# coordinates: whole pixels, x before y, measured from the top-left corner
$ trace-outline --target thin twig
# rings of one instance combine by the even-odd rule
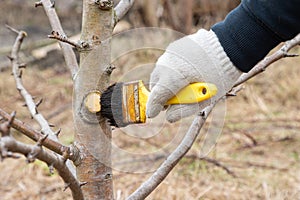
[[[120,1],[116,6],[114,9],[115,11],[116,18],[114,23],[116,26],[117,22],[118,22],[122,19],[132,6],[133,6],[134,0],[120,0]]]
[[[73,79],[74,79],[76,74],[77,74],[79,68],[75,54],[71,46],[63,42],[59,42],[59,44],[62,50],[66,63],[66,64],[70,70]],[[39,2],[41,2],[46,13],[49,19],[52,30],[54,30],[58,32],[62,35],[65,35],[59,19],[56,12],[54,7],[50,0],[42,0]]]
[[[280,49],[273,54],[265,58],[254,67],[249,72],[242,75],[235,84],[234,87],[235,87],[245,82],[258,74],[259,74],[265,71],[268,66],[280,59],[286,57],[294,57],[297,55],[292,54],[292,56],[289,55],[288,52],[291,49],[296,46],[300,44],[300,32],[297,36],[290,40],[286,42],[285,43]]]
[[[207,118],[207,117],[216,104],[216,101],[208,107],[204,109],[206,110],[204,116],[197,115],[194,120],[187,133],[182,141],[179,145],[161,165],[152,175],[152,176],[145,181],[141,186],[128,197],[128,199],[133,200],[145,199],[165,178],[174,167],[185,154],[186,154],[193,144]],[[234,87],[235,87],[245,82],[259,73],[263,71],[271,64],[279,59],[287,56],[290,49],[300,44],[300,33],[293,40],[287,41],[283,47],[272,55],[268,57],[261,62],[256,65],[249,73],[245,74],[235,83]]]
[[[287,162],[286,165],[288,166],[284,167],[275,166],[273,165],[269,165],[264,162],[260,162],[244,161],[238,160],[240,161],[230,160],[222,160],[222,162],[231,163],[229,164],[233,167],[231,168],[247,168],[251,167],[262,168],[271,170],[286,171],[289,169],[289,165]]]
[[[19,34],[19,31],[12,27],[7,24],[5,24],[6,28],[13,32],[17,34]],[[25,35],[24,37],[28,36],[27,35],[24,31]]]
[[[235,178],[238,176],[230,169],[219,161],[208,157],[201,157],[194,155],[188,155],[185,157],[189,158],[202,160],[212,164],[218,167],[219,167],[224,170],[230,175]]]
[[[247,137],[247,138],[251,140],[252,144],[252,146],[256,146],[258,143],[254,137],[250,134],[245,131],[242,131],[244,132],[240,132]]]
[[[67,36],[63,35],[62,35],[56,31],[52,31],[51,35],[48,35],[48,38],[53,39],[55,39],[62,42],[69,44],[79,50],[82,49],[82,46],[77,43],[70,40]]]

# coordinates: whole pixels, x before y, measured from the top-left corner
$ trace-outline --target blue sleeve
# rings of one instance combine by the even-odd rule
[[[224,21],[218,23],[213,26],[212,29],[216,34],[220,42],[228,56],[235,66],[244,72],[248,72],[250,70],[261,60],[268,54],[268,52],[280,43],[296,36],[300,31],[300,0],[243,0],[241,4],[227,15]]]

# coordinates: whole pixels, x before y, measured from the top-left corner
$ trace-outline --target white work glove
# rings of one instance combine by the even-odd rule
[[[242,72],[236,68],[227,56],[216,35],[212,30],[208,31],[201,29],[196,33],[182,38],[170,44],[163,55],[157,61],[156,66],[151,75],[150,82],[150,88],[151,92],[149,98],[148,98],[146,114],[148,118],[152,118],[158,115],[163,108],[168,99],[174,96],[181,89],[191,83],[196,82],[204,82],[216,84],[218,90],[217,94],[212,98],[202,102],[194,104],[189,104],[173,105],[169,106],[166,113],[166,117],[169,122],[174,122],[184,117],[197,113],[208,105],[213,101],[215,101],[224,96],[231,88]]]

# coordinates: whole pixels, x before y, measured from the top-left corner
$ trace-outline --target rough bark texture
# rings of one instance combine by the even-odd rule
[[[98,8],[101,1],[83,0],[83,15],[81,39],[81,43],[84,48],[80,53],[80,68],[75,78],[74,83],[73,109],[74,113],[75,129],[76,133],[75,140],[75,145],[80,149],[81,155],[81,159],[76,163],[77,167],[77,175],[80,182],[88,182],[82,188],[84,196],[86,200],[103,199],[113,199],[112,175],[112,171],[110,167],[111,159],[111,130],[104,119],[88,112],[84,106],[85,97],[91,92],[96,91],[103,91],[108,85],[110,74],[108,69],[110,68],[110,38],[112,34],[113,24],[113,9],[102,9]]]

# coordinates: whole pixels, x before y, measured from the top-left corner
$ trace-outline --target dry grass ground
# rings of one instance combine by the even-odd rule
[[[236,178],[229,174],[223,169],[211,163],[192,157],[199,153],[200,145],[203,139],[199,138],[190,152],[179,164],[161,185],[150,195],[149,199],[279,199],[300,199],[300,177],[299,154],[300,138],[299,134],[300,126],[299,104],[300,94],[298,87],[300,83],[299,58],[289,58],[278,62],[263,74],[250,81],[245,85],[245,89],[236,97],[227,100],[227,110],[224,128],[216,146],[209,156],[224,165],[234,173]],[[64,184],[56,174],[50,176],[46,166],[38,162],[34,164],[27,165],[24,159],[14,160],[8,159],[0,164],[0,177],[1,181],[0,192],[1,199],[7,200],[14,199],[71,199],[69,191],[62,191]],[[62,143],[69,144],[73,139],[72,117],[71,106],[72,84],[68,73],[59,73],[52,69],[39,70],[35,67],[28,67],[23,75],[25,85],[37,99],[44,97],[44,102],[40,108],[40,112],[44,113],[57,128],[61,127],[63,131],[61,137]],[[0,73],[0,87],[1,107],[7,111],[17,110],[19,118],[38,128],[27,112],[25,107],[22,107],[23,102],[16,90],[13,79],[9,71]],[[122,132],[118,130],[114,130],[114,140],[124,148],[134,151],[156,148],[160,143],[164,143],[173,138],[173,133],[177,133],[176,125],[166,124],[163,135],[159,137],[159,141],[143,143],[120,136]],[[123,198],[131,192],[150,175],[150,173],[138,174],[126,173],[115,170],[114,185],[116,194]],[[19,140],[26,141],[20,134],[14,133]],[[58,112],[61,108],[65,112]],[[295,49],[299,54],[300,49]],[[118,76],[118,70],[114,74]],[[144,130],[142,134],[148,134]]]

